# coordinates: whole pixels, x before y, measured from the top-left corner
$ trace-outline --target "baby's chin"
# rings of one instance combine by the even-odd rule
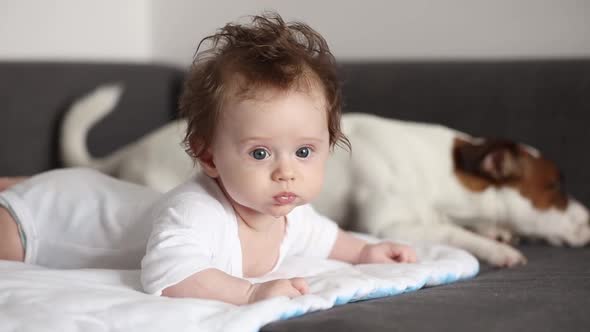
[[[297,202],[292,204],[280,205],[273,205],[270,209],[269,213],[268,214],[274,216],[272,217],[279,218],[284,217],[289,214],[292,210],[299,206],[306,204],[306,202],[302,201],[301,202]]]
[[[279,207],[281,208],[272,208],[270,212],[269,210],[269,214],[276,218],[279,218],[287,216],[296,206],[291,206],[288,208],[284,206]]]

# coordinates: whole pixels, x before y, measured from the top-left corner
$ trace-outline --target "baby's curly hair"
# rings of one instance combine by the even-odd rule
[[[336,62],[324,38],[317,32],[304,23],[296,22],[285,23],[277,13],[266,13],[253,17],[250,26],[230,23],[218,30],[216,34],[206,37],[199,43],[194,60],[189,70],[179,102],[180,115],[188,121],[187,131],[183,143],[188,154],[194,159],[201,157],[211,144],[224,98],[228,98],[229,82],[236,74],[243,78],[241,93],[248,93],[260,87],[269,87],[288,90],[305,78],[315,81],[322,87],[327,109],[330,146],[341,143],[350,150],[350,143],[341,131],[340,122],[342,103],[341,88],[337,76]],[[201,46],[208,41],[210,48],[200,51]]]

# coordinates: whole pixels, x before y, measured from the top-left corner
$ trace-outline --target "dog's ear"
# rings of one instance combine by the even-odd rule
[[[522,175],[522,163],[520,155],[520,150],[517,144],[511,141],[498,139],[482,139],[472,142],[460,140],[455,142],[453,154],[456,169],[460,170],[469,174],[481,177],[496,183],[516,179]]]
[[[513,151],[512,149],[504,148],[497,148],[488,152],[480,164],[481,171],[496,180],[500,181],[519,178],[522,173],[522,166],[519,160],[518,151]]]

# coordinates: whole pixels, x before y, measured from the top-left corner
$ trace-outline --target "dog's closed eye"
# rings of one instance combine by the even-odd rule
[[[553,182],[546,184],[544,188],[547,190],[554,191],[561,191],[561,183],[559,182]]]

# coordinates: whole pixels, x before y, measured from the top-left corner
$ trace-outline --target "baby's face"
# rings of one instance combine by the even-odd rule
[[[254,99],[238,100],[228,100],[224,106],[210,151],[213,157],[213,162],[224,189],[234,203],[250,211],[278,217],[286,215],[295,207],[311,201],[319,194],[323,180],[326,161],[329,155],[329,135],[325,101],[322,94],[312,91],[279,91],[266,89],[257,93]]]

